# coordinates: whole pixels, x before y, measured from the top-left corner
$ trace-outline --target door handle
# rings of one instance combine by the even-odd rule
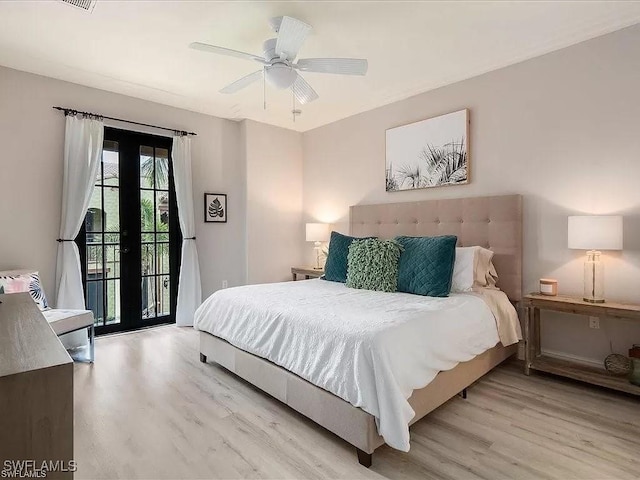
[[[122,253],[126,254],[130,252],[130,248],[128,247],[125,247],[121,248],[121,253]]]

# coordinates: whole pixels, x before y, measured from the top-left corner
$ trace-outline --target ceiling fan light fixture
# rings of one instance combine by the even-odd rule
[[[298,74],[293,68],[284,64],[275,64],[265,68],[266,81],[272,86],[278,89],[286,89],[292,86],[296,79]]]
[[[263,93],[266,91],[266,84],[280,90],[291,89],[294,98],[293,119],[301,113],[295,108],[295,100],[304,105],[319,98],[318,94],[297,71],[346,75],[366,75],[368,64],[366,59],[342,58],[305,58],[296,60],[301,48],[313,27],[290,16],[273,17],[269,23],[277,34],[276,38],[267,39],[263,44],[262,56],[215,45],[198,42],[191,43],[190,48],[211,53],[244,59],[259,63],[262,67],[261,70],[248,74],[218,91],[223,94],[233,94],[260,80],[263,80]],[[91,0],[59,0],[70,2]],[[262,96],[266,99],[266,92]]]

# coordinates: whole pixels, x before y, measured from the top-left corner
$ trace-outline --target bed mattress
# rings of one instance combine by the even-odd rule
[[[484,352],[497,344],[499,340],[494,314],[482,297],[475,294],[453,294],[447,298],[424,297],[410,294],[377,292],[347,288],[344,284],[317,279],[305,281],[246,286],[220,290],[208,298],[196,312],[194,327],[220,338],[243,350],[271,361],[371,414],[375,417],[379,433],[390,446],[403,451],[409,451],[409,423],[415,413],[407,401],[413,391],[429,384],[440,371],[445,371]]]

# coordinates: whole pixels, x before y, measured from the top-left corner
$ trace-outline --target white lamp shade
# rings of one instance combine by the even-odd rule
[[[315,241],[323,242],[329,240],[330,233],[329,228],[329,224],[321,223],[306,223],[306,241],[310,241],[317,242]]]
[[[568,248],[572,249],[593,250],[622,250],[623,242],[623,216],[568,216]]]

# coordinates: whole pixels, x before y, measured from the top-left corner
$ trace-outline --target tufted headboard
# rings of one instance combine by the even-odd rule
[[[512,301],[520,301],[522,294],[522,195],[506,195],[500,196],[478,197],[370,205],[358,205],[350,207],[350,233],[354,236],[377,236],[383,238],[391,238],[398,235],[415,236],[456,235],[458,239],[458,246],[482,246],[495,252],[493,259],[499,278],[498,285]]]

